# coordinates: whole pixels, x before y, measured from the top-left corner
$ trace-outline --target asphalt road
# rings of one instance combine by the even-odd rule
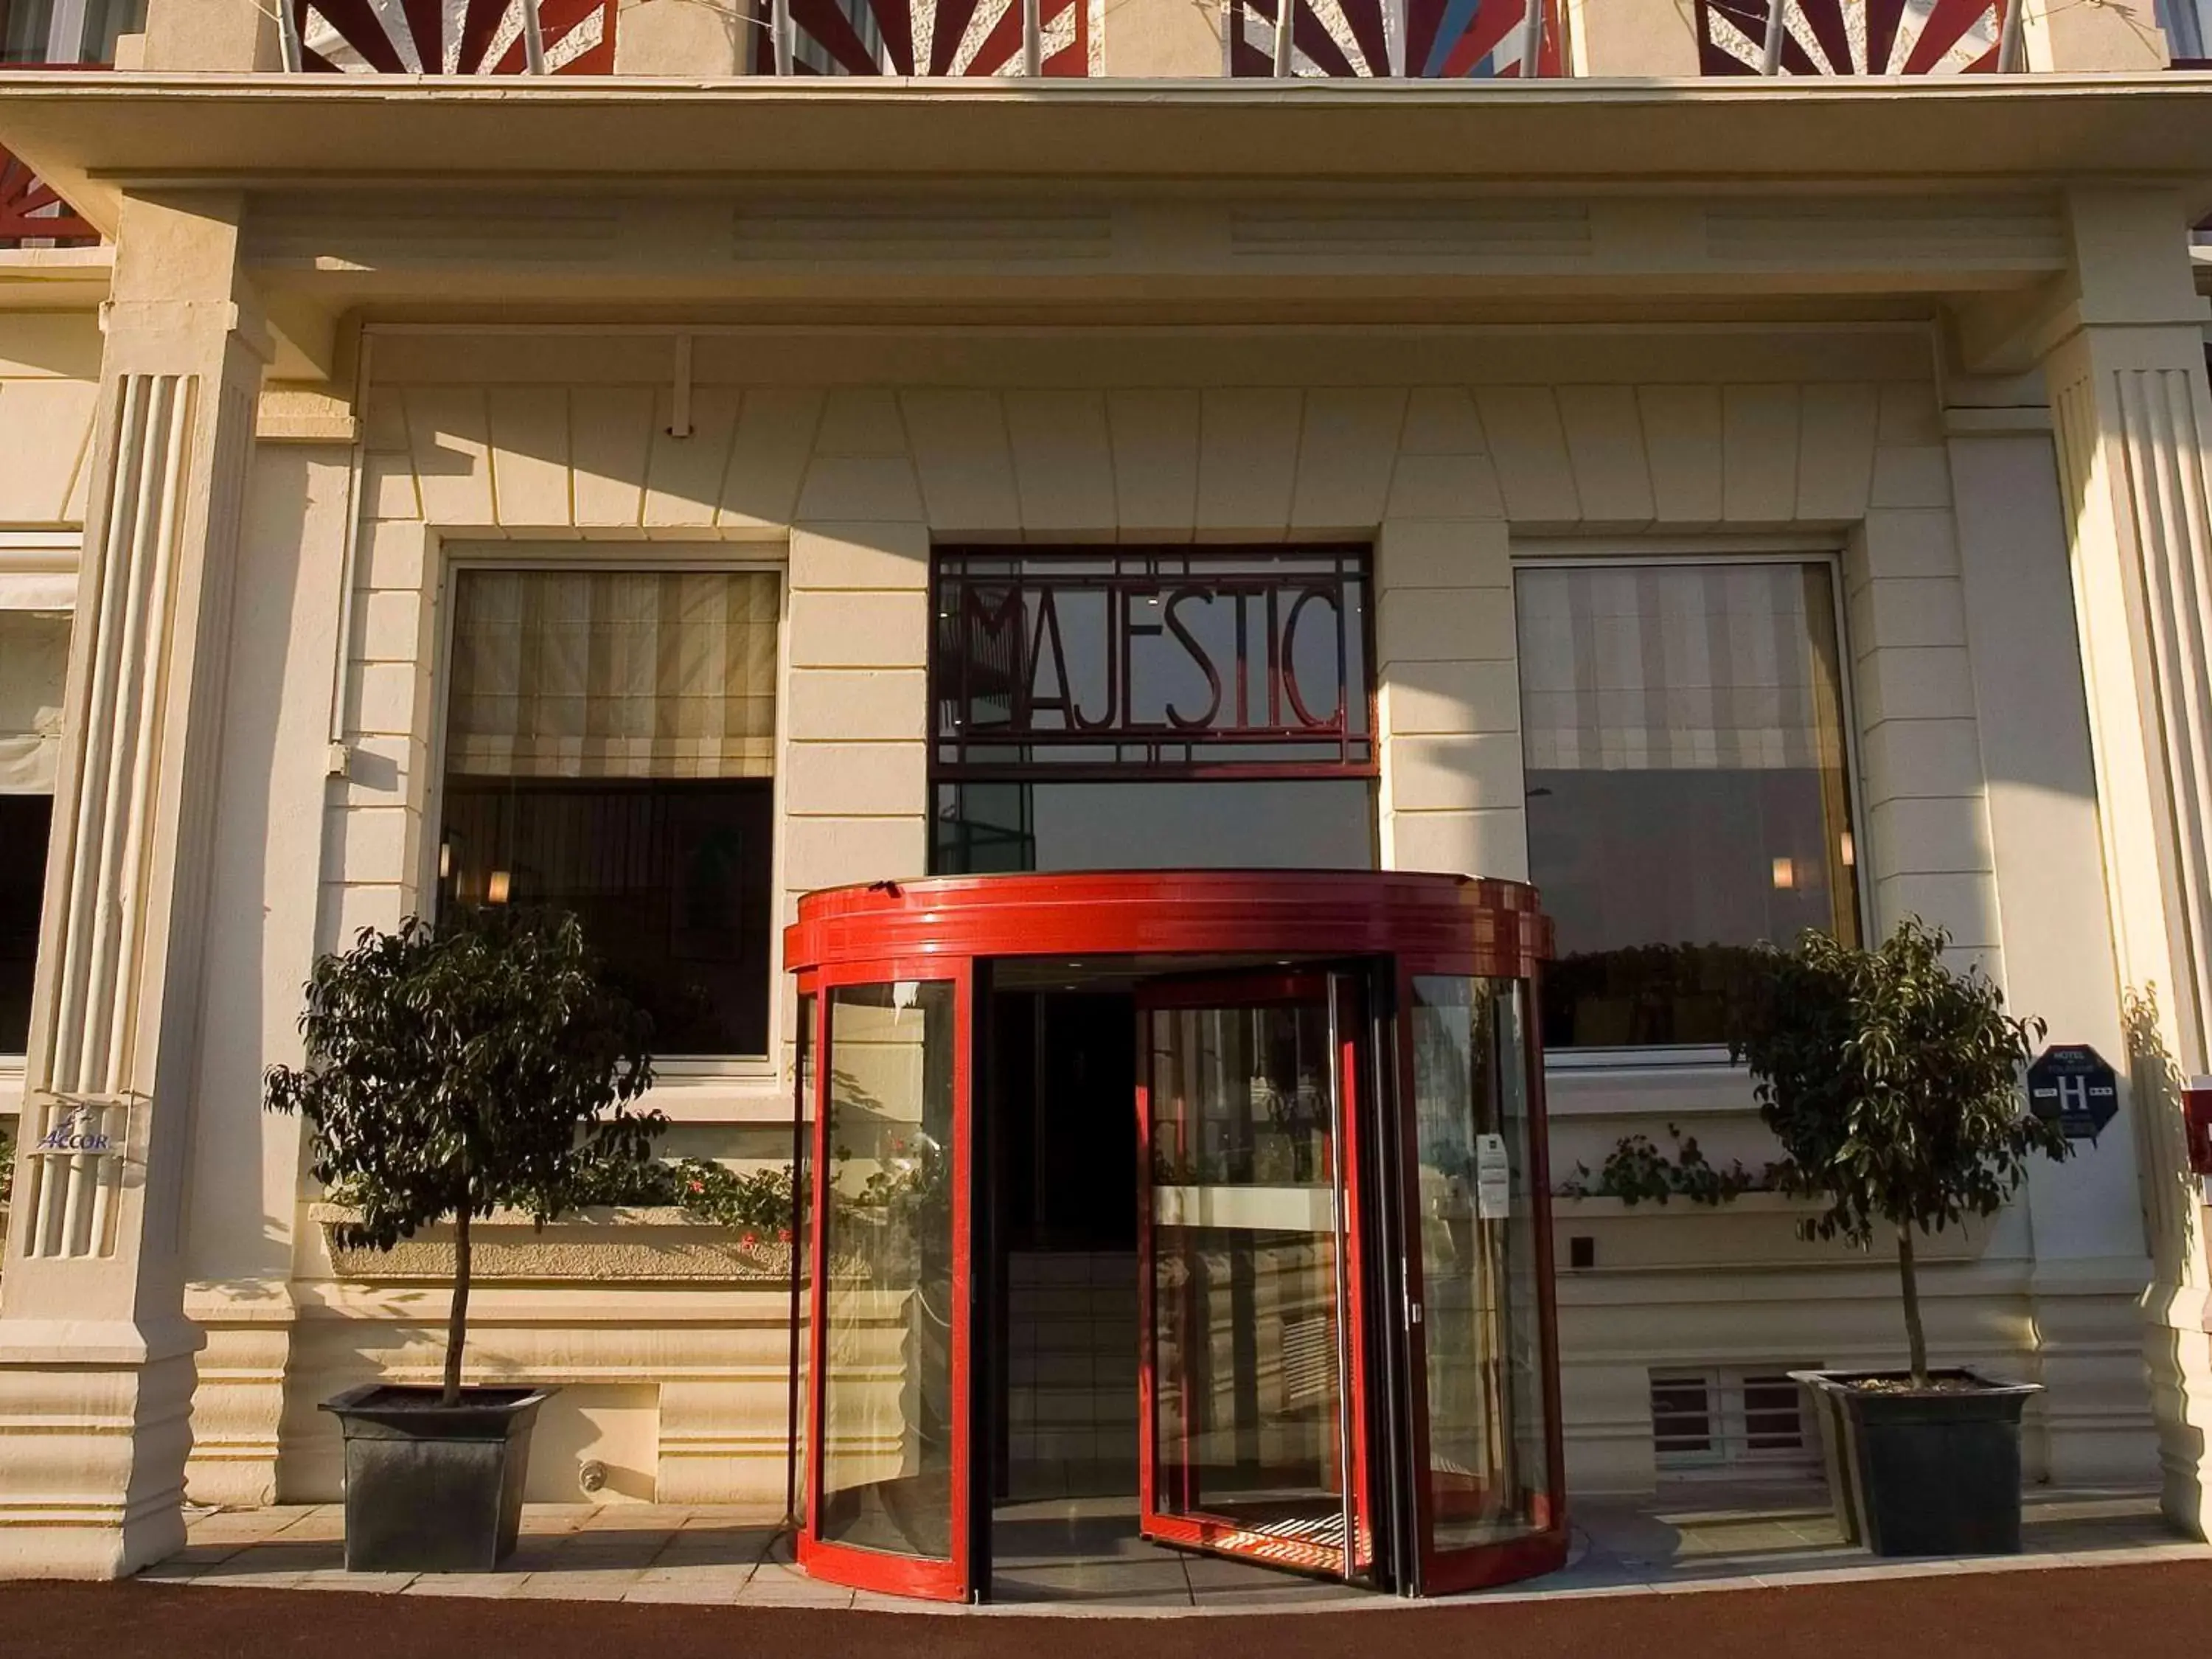
[[[465,1598],[326,1590],[227,1589],[160,1583],[0,1585],[0,1654],[9,1659],[1841,1659],[1844,1656],[1909,1656],[1911,1659],[2202,1659],[2212,1633],[2212,1562],[2190,1561],[2128,1566],[1992,1572],[1791,1588],[1485,1603],[1478,1599],[1419,1608],[1085,1620]]]

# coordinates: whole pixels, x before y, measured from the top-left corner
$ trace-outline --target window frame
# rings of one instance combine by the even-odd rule
[[[1647,1398],[1666,1387],[1701,1387],[1705,1393],[1708,1445],[1702,1452],[1662,1447],[1657,1411],[1651,1412],[1654,1470],[1661,1481],[1776,1480],[1811,1474],[1821,1467],[1823,1441],[1816,1416],[1795,1383],[1798,1444],[1790,1448],[1753,1447],[1748,1389],[1753,1385],[1786,1383],[1790,1370],[1822,1369],[1811,1363],[1733,1363],[1647,1367]]]
[[[653,1057],[657,1087],[781,1081],[796,1013],[781,959],[787,848],[786,784],[787,768],[792,583],[787,544],[777,542],[775,556],[734,552],[727,542],[677,544],[623,543],[646,556],[624,558],[609,554],[605,544],[583,544],[571,555],[562,543],[529,543],[526,550],[461,542],[445,544],[435,582],[435,658],[429,665],[432,718],[427,744],[427,775],[421,798],[424,829],[415,868],[415,892],[435,900],[439,837],[430,829],[442,819],[454,655],[453,630],[458,588],[464,575],[478,571],[562,574],[600,571],[634,574],[671,572],[769,574],[777,580],[775,762],[771,784],[770,902],[768,908],[768,1002],[765,1051],[759,1054],[675,1054]],[[671,1112],[689,1121],[695,1113]]]
[[[1516,718],[1522,693],[1517,580],[1523,570],[1741,564],[1824,568],[1836,631],[1845,792],[1853,848],[1854,908],[1862,942],[1875,937],[1871,842],[1864,803],[1861,709],[1856,682],[1844,550],[1833,538],[1802,538],[1779,536],[1744,542],[1705,539],[1613,544],[1579,538],[1516,538],[1511,551]],[[1747,1071],[1723,1044],[1658,1044],[1545,1049],[1546,1071],[1644,1071],[1719,1066],[1740,1074]],[[1522,812],[1524,848],[1533,856],[1524,799]]]
[[[27,67],[104,67],[112,65],[113,52],[111,47],[105,57],[94,54],[93,30],[99,10],[98,0],[50,0],[46,21],[44,58],[26,61]],[[124,36],[143,33],[147,25],[143,4],[137,8],[136,27],[125,27],[118,33]]]
[[[74,589],[82,570],[82,533],[76,529],[0,530],[0,577],[65,578],[73,590],[66,605],[35,609],[66,609],[70,614],[72,652],[75,648],[76,599]],[[13,1118],[19,1114],[27,1073],[27,1054],[0,1052],[0,1118]],[[67,671],[65,667],[64,690],[66,707]]]
[[[2201,64],[2206,57],[2208,35],[2206,0],[2177,0],[2167,9],[2160,29],[2167,41],[2171,66],[2175,67]]]

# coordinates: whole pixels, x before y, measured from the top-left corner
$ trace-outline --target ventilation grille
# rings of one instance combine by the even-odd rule
[[[1649,1381],[1656,1460],[1662,1470],[1740,1469],[1748,1466],[1803,1468],[1817,1462],[1818,1441],[1807,1421],[1801,1388],[1781,1371],[1718,1370],[1653,1371]]]

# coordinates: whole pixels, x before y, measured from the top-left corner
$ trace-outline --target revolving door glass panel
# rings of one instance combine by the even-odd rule
[[[960,1409],[957,1356],[964,1322],[959,1320],[959,1071],[955,984],[946,980],[835,986],[829,993],[826,1106],[821,1136],[821,1424],[818,1495],[810,1535],[824,1544],[927,1565],[905,1571],[887,1560],[878,1577],[885,1589],[962,1596]],[[848,1565],[836,1576],[857,1582],[868,1575]]]
[[[1495,1548],[1553,1528],[1559,1483],[1552,1448],[1549,1332],[1543,1285],[1548,1269],[1538,1202],[1541,1189],[1540,1118],[1534,1103],[1524,981],[1414,974],[1410,1006],[1413,1088],[1412,1202],[1407,1207],[1419,1318],[1412,1325],[1419,1432],[1414,1476],[1426,1588],[1452,1588]]]
[[[1213,990],[1188,986],[1140,1000],[1146,1213],[1140,1228],[1144,1443],[1140,1478],[1144,1533],[1152,1538],[1343,1577],[1353,1570],[1362,1482],[1355,1414],[1352,1240],[1348,1228],[1346,1056],[1328,981],[1316,975],[1258,991],[1231,981]]]
[[[1544,1572],[1565,1559],[1541,1079],[1530,998],[1552,936],[1528,890],[1510,884],[1403,873],[1249,871],[976,877],[881,883],[807,896],[786,943],[817,1040],[797,1060],[816,1110],[805,1165],[813,1194],[800,1443],[808,1495],[797,1553],[809,1575],[853,1587],[954,1601],[991,1592],[1001,1554],[1011,1600],[1034,1561],[1037,1495],[996,1501],[1007,1424],[1038,1424],[1034,1459],[1063,1463],[1060,1502],[1113,1504],[1113,1559],[1141,1556],[1135,1537],[1422,1595]],[[1082,1159],[1050,1177],[1121,1194],[1127,1230],[1085,1245],[1084,1284],[1121,1288],[1084,1304],[1085,1390],[1037,1358],[1025,1411],[990,1369],[1029,1332],[988,1287],[1014,1247],[999,1200],[1020,1146],[1017,1112],[1109,1115],[1122,1156]],[[1115,1056],[1094,1089],[1038,1062],[1048,1024],[1032,1021],[1026,1048],[1007,1010],[1039,987],[1095,1001],[1099,1018],[1054,1037],[1054,1060]],[[1077,1458],[1121,1479],[1128,1485],[1077,1492]],[[1115,1364],[1100,1364],[1098,1309],[1112,1307]]]

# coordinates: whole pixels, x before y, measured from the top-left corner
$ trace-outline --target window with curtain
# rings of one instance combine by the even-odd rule
[[[1558,957],[1543,981],[1542,1030],[1547,1049],[1725,1043],[1745,988],[1750,947],[1762,940],[1787,944],[1807,927],[1856,943],[1858,908],[1838,624],[1831,568],[1824,562],[1735,561],[1522,568],[1516,579],[1531,877],[1558,928]]]
[[[767,571],[463,570],[454,590],[438,883],[443,902],[553,907],[575,913],[611,978],[653,1017],[659,1055],[759,1056],[767,1054],[774,912],[772,865],[779,580]]]
[[[112,64],[119,36],[143,30],[145,0],[84,0],[82,4],[64,5],[54,0],[0,0],[0,64]]]
[[[25,1051],[60,738],[70,622],[68,613],[0,609],[0,1055],[20,1055]]]

